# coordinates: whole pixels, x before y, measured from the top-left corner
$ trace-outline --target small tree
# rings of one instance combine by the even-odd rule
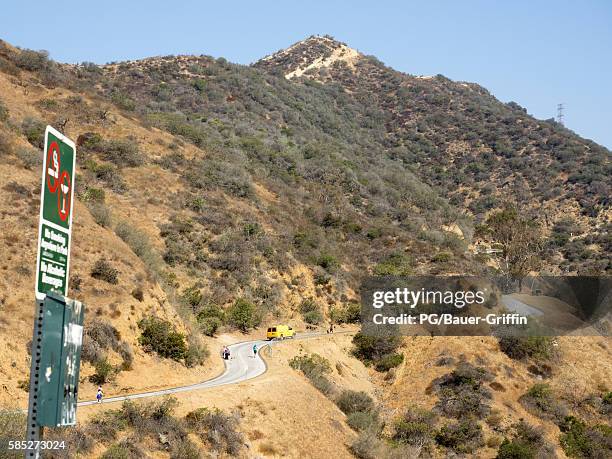
[[[402,344],[402,338],[394,333],[394,331],[390,331],[386,334],[374,335],[370,335],[359,332],[355,335],[352,341],[354,346],[353,354],[362,360],[371,361],[376,361],[387,355],[394,353],[396,349]]]
[[[520,280],[526,276],[532,271],[539,269],[541,262],[541,254],[544,248],[543,238],[540,225],[537,221],[521,216],[515,208],[509,206],[502,210],[494,212],[486,219],[485,224],[477,230],[481,236],[488,236],[502,249],[500,267],[504,275],[516,277]]]
[[[141,335],[138,339],[139,343],[147,350],[152,350],[162,357],[174,359],[178,361],[186,357],[187,353],[187,345],[183,334],[176,331],[170,322],[154,317],[149,317],[143,319],[138,322],[138,326],[142,330]]]
[[[227,311],[227,318],[229,323],[245,333],[251,328],[256,327],[260,322],[260,318],[256,306],[252,303],[243,298],[239,298],[235,302]]]

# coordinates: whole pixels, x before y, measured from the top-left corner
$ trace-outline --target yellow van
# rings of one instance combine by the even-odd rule
[[[278,326],[269,327],[267,330],[267,340],[277,339],[294,338],[295,336],[295,332],[293,328],[289,326],[285,325],[276,325]]]

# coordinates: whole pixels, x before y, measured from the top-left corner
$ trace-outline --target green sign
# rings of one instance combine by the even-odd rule
[[[76,421],[77,398],[79,378],[80,355],[82,342],[84,307],[81,303],[50,292],[44,299],[42,335],[42,350],[39,368],[39,384],[37,393],[39,406],[38,421],[39,426],[61,426],[74,425]]]
[[[43,169],[42,173],[41,202],[39,225],[36,284],[35,288],[36,298],[40,300],[44,299],[45,294],[51,291],[66,295],[68,288],[71,231],[74,190],[76,151],[74,143],[69,139],[48,125],[45,132]]]

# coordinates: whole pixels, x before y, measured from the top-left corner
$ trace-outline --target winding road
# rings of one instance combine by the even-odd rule
[[[183,392],[232,384],[254,378],[266,372],[266,364],[260,356],[259,350],[270,344],[268,341],[256,340],[229,345],[231,359],[224,361],[225,367],[225,371],[220,375],[212,379],[198,383],[160,390],[119,396],[104,397],[101,403],[111,403],[142,398],[161,396]],[[84,406],[98,404],[97,400],[86,401],[78,402],[78,406]],[[253,356],[252,346],[256,344],[258,351],[257,356]]]
[[[255,378],[266,372],[267,368],[265,363],[260,354],[260,350],[267,346],[270,346],[271,342],[262,340],[256,340],[237,343],[228,346],[231,354],[231,360],[224,361],[225,367],[225,371],[220,375],[214,378],[198,383],[159,390],[140,393],[117,396],[104,397],[101,403],[112,403],[136,399],[160,396],[201,389],[209,388],[233,384]],[[294,339],[306,339],[326,335],[323,333],[302,333]],[[98,403],[96,400],[78,402],[78,406],[83,406],[94,405]],[[256,345],[258,350],[257,356],[253,356],[252,345]],[[348,331],[341,331],[334,334],[351,333]]]

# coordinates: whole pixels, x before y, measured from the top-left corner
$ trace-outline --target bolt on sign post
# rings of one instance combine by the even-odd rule
[[[26,458],[40,458],[42,432],[42,426],[66,426],[75,424],[81,347],[82,339],[84,304],[65,297],[68,289],[75,175],[76,150],[74,142],[48,125],[45,131],[41,193],[35,289],[36,302],[32,344],[28,417],[26,437],[27,443]]]

